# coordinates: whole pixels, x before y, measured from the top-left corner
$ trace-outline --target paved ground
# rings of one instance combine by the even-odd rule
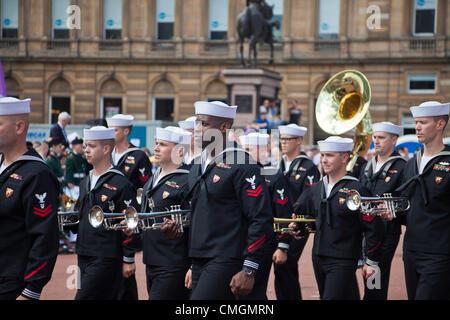
[[[74,267],[77,263],[76,255],[60,255],[57,260],[52,279],[44,289],[41,298],[45,300],[73,300],[76,290],[72,289],[74,281]],[[311,259],[311,253],[313,238],[310,237],[300,260],[299,267],[299,274],[303,297],[306,300],[318,300],[319,296],[314,276]],[[395,255],[392,266],[391,278],[388,298],[391,300],[406,300],[406,289],[403,268],[403,262],[401,257],[402,251],[402,237]],[[136,258],[137,271],[136,275],[139,293],[139,299],[149,299],[146,291],[145,272],[145,267],[142,262],[142,255],[138,254]],[[270,300],[276,299],[273,284],[273,272],[271,272],[267,294]],[[362,297],[362,282],[360,272],[357,271],[358,279]]]

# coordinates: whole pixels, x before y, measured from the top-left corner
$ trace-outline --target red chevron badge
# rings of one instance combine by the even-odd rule
[[[45,217],[52,212],[52,206],[51,204],[49,205],[43,209],[42,209],[35,207],[33,209],[33,213],[39,216],[44,218]]]
[[[255,190],[246,190],[248,194],[248,196],[254,197],[258,197],[261,193],[262,192],[262,188],[260,184]]]
[[[139,176],[139,179],[143,182],[147,182],[149,178],[149,175],[148,174],[144,176]]]
[[[277,200],[278,204],[285,205],[287,203],[288,199],[287,197],[283,199],[283,200],[278,198]]]

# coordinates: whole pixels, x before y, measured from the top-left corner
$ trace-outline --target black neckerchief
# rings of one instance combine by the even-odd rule
[[[377,157],[372,158],[372,160],[367,163],[365,169],[364,168],[364,173],[368,180],[368,187],[371,191],[373,184],[381,175],[381,179],[387,178],[386,177],[388,172],[391,166],[398,160],[402,160],[406,162],[406,160],[400,156],[397,152],[394,151],[387,160],[378,171],[374,173],[376,166],[377,161],[376,160]]]
[[[328,186],[328,177],[324,176],[322,180],[323,182],[323,188],[321,188],[321,198],[319,210],[321,210],[321,208],[323,203],[326,207],[326,216],[327,224],[332,227],[331,214],[331,204],[329,200],[330,199],[339,191],[339,188],[342,182],[349,181],[347,180],[354,181],[360,181],[356,178],[348,175],[346,175],[340,179],[333,187],[331,191],[329,196],[327,197],[326,193]]]
[[[418,149],[415,154],[416,160],[414,163],[414,167],[415,175],[394,191],[399,192],[404,190],[411,185],[418,183],[421,189],[421,193],[424,201],[425,206],[427,206],[429,197],[428,198],[428,193],[427,189],[423,180],[423,175],[429,171],[433,166],[435,162],[435,159],[441,156],[450,156],[450,147],[446,146],[445,145],[444,149],[430,159],[426,165],[422,173],[419,173],[419,170],[423,153],[423,149]]]
[[[286,176],[290,176],[292,173],[297,171],[301,164],[303,159],[305,159],[309,160],[311,158],[307,157],[303,152],[301,154],[294,159],[291,163],[289,168],[285,175]],[[281,158],[283,159],[280,162],[280,166],[281,170],[283,173],[284,174],[286,168],[285,167],[285,158]],[[295,161],[298,159],[300,159],[299,161]]]
[[[134,151],[136,151],[141,150],[135,146],[134,145],[130,143],[129,146],[129,147],[124,153],[119,160],[117,164],[117,167],[120,167],[126,159],[126,156],[130,153]]]
[[[21,156],[4,170],[1,174],[0,177],[0,185],[3,185],[6,180],[10,175],[13,171],[17,170],[20,166],[28,161],[35,161],[40,162],[46,165],[47,165],[45,161],[39,156],[36,151],[32,150],[28,150],[25,154]],[[3,164],[4,159],[3,154],[0,154],[0,165]]]

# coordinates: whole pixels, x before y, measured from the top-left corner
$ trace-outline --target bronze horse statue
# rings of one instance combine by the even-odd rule
[[[242,66],[246,66],[243,52],[244,50],[244,42],[247,37],[250,40],[249,47],[248,66],[250,67],[252,63],[251,58],[253,51],[253,64],[255,68],[257,64],[257,43],[268,43],[271,49],[269,64],[273,64],[274,47],[273,44],[273,35],[272,31],[273,27],[277,27],[278,30],[280,26],[279,21],[271,21],[273,14],[273,8],[267,4],[264,0],[247,0],[247,8],[242,11],[237,18],[237,30],[239,37],[241,62]]]

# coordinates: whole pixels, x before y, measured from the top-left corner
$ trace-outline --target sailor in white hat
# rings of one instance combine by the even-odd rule
[[[307,133],[307,128],[296,124],[290,124],[283,126],[279,126],[281,149],[283,155],[279,165],[281,170],[287,178],[289,187],[289,192],[292,196],[293,202],[297,200],[303,192],[305,192],[318,182],[320,178],[320,172],[309,157],[300,150],[304,135]],[[277,298],[281,300],[299,300],[302,298],[298,272],[298,262],[308,238],[309,234],[299,240],[293,240],[289,250],[287,263],[282,265],[275,265],[275,286]]]
[[[122,231],[109,231],[100,226],[96,229],[90,224],[89,213],[93,206],[98,206],[105,212],[123,212],[128,206],[138,207],[135,188],[123,173],[114,168],[111,162],[111,155],[114,148],[115,129],[102,126],[97,126],[90,129],[84,129],[84,139],[86,146],[85,154],[87,161],[94,167],[89,174],[80,184],[80,195],[77,204],[80,214],[76,247],[78,258],[78,267],[82,270],[80,278],[80,285],[75,297],[76,300],[101,299],[116,300],[119,295],[123,276],[128,278],[135,274],[134,253],[129,247],[133,247],[136,238],[126,236]],[[106,275],[108,280],[104,281]]]
[[[130,181],[134,185],[136,189],[141,189],[149,179],[152,173],[152,165],[145,152],[141,150],[130,142],[129,141],[133,126],[134,117],[131,115],[116,114],[111,118],[107,119],[108,127],[115,129],[115,147],[112,154],[113,162],[114,166],[122,172]]]
[[[263,166],[262,171],[268,187],[271,197],[272,213],[274,218],[285,218],[290,219],[293,211],[292,205],[294,201],[289,192],[289,188],[286,177],[278,168],[272,167],[269,161],[270,149],[270,135],[263,133],[252,133],[238,137],[242,146],[257,162]],[[290,247],[291,237],[287,235],[278,234],[274,239],[264,261],[260,266],[253,291],[247,298],[254,300],[263,300],[267,299],[266,295],[268,279],[272,263],[279,266],[287,262],[287,253]]]
[[[203,159],[201,164],[194,161],[189,174],[189,179],[192,183],[188,197],[191,201],[192,217],[189,238],[189,255],[192,260],[192,288],[191,299],[226,300],[234,299],[234,295],[248,295],[253,288],[256,273],[265,253],[273,232],[272,217],[270,206],[270,198],[264,178],[260,175],[260,168],[256,163],[250,164],[250,155],[235,144],[231,147],[224,149],[227,144],[227,130],[231,129],[236,113],[237,106],[229,106],[222,102],[216,101],[210,102],[200,101],[195,103],[195,114],[199,123],[196,128],[196,141],[204,150],[199,158]],[[215,146],[209,150],[205,149],[211,142],[212,136]]]
[[[156,128],[156,145],[154,149],[155,161],[158,167],[155,173],[145,185],[143,191],[142,212],[163,211],[172,206],[178,206],[182,209],[189,209],[184,200],[188,187],[188,179],[189,167],[182,162],[184,153],[189,147],[191,134],[178,127],[171,126],[164,128]],[[188,257],[188,237],[187,232],[174,239],[168,239],[159,232],[150,230],[143,233],[143,261],[146,266],[147,289],[150,300],[187,300],[190,292],[185,286],[185,277],[190,265]]]
[[[380,196],[386,194],[400,195],[394,191],[401,185],[403,177],[406,160],[395,151],[397,140],[402,131],[402,127],[389,122],[380,122],[372,125],[373,137],[375,156],[365,166],[360,178],[361,183],[370,191],[373,196]],[[391,221],[386,221],[386,232],[381,246],[380,270],[380,286],[377,288],[369,287],[368,282],[364,281],[364,300],[387,300],[391,265],[399,240],[401,232],[401,224],[399,219],[394,219],[393,215],[390,214],[382,217]]]
[[[449,191],[450,187],[450,147],[443,145],[443,133],[448,122],[450,103],[441,103],[434,101],[429,101],[410,108],[416,123],[416,133],[419,141],[423,144],[424,148],[418,150],[408,162],[405,168],[403,178],[404,183],[398,190],[408,197],[410,202],[410,209],[406,216],[406,231],[404,239],[403,258],[405,265],[405,277],[408,295],[408,299],[430,300],[444,300],[450,298],[450,275],[448,271],[450,267],[450,217],[449,213],[450,203]]]
[[[380,254],[380,244],[383,237],[384,227],[380,218],[376,216],[367,216],[358,211],[352,211],[347,207],[346,200],[349,191],[354,189],[364,196],[369,196],[368,192],[356,178],[348,175],[346,169],[353,143],[351,139],[333,136],[318,142],[321,154],[321,160],[325,175],[322,180],[301,196],[298,200],[299,205],[295,210],[297,214],[304,212],[315,212],[317,230],[314,237],[313,254],[313,265],[320,296],[324,300],[345,300],[350,299],[359,300],[359,291],[355,274],[357,267],[357,263],[362,251],[362,237],[365,236],[366,242],[364,266],[362,270],[363,275],[366,280],[376,272]]]
[[[190,164],[195,157],[201,152],[201,148],[195,148],[194,139],[194,133],[196,120],[196,116],[192,116],[183,121],[179,121],[178,123],[180,127],[181,128],[186,131],[186,132],[191,133],[190,150],[186,153],[184,161],[186,164]]]
[[[45,162],[34,149],[28,149],[26,143],[28,129],[30,121],[30,99],[21,100],[10,97],[0,97],[0,201],[1,205],[0,224],[0,274],[3,278],[0,282],[0,300],[12,300],[39,299],[42,289],[50,280],[58,253],[59,243],[57,212],[59,205],[59,183]]]

